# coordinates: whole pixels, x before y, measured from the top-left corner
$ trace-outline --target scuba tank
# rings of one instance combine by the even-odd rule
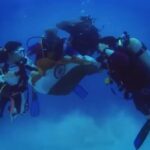
[[[140,61],[144,66],[145,67],[148,69],[150,69],[150,52],[146,47],[139,39],[132,37],[131,38],[127,32],[124,32],[122,36],[119,38],[118,39],[117,45],[120,49],[121,48],[123,47],[127,52],[128,53],[134,57],[134,59],[136,59]]]
[[[142,42],[135,38],[130,38],[128,47],[131,52],[139,59],[137,60],[141,60],[140,61],[144,66],[146,69],[150,70],[150,60],[149,62],[150,58],[150,52],[145,46]]]

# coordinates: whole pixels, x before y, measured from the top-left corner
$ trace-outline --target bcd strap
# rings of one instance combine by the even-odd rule
[[[145,46],[143,45],[145,44],[143,44],[141,49],[136,53],[136,56],[139,57],[147,50]]]

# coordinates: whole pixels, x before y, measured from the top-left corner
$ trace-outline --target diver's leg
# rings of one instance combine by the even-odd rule
[[[4,116],[3,115],[3,111],[4,113],[5,107],[6,105],[9,100],[10,91],[11,91],[8,85],[3,83],[0,83],[0,91],[1,89],[0,96],[0,117]]]
[[[89,75],[99,72],[99,70],[98,66],[97,66],[90,64],[88,65],[83,65],[82,67],[84,71],[85,75]]]
[[[133,97],[133,101],[137,109],[143,113],[143,114],[147,116],[148,115],[150,114],[150,93],[145,91],[146,92],[140,91],[136,92],[134,92]]]
[[[14,96],[13,97],[15,105],[15,107],[17,111],[18,115],[21,111],[21,94],[18,94]]]
[[[5,109],[5,107],[9,99],[5,97],[2,97],[1,95],[0,102],[0,117],[3,117],[3,113]]]

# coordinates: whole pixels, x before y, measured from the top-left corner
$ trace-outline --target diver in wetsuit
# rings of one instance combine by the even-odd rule
[[[93,18],[89,16],[84,16],[80,17],[80,20],[76,21],[63,21],[57,24],[56,26],[60,29],[68,33],[69,33],[70,36],[68,40],[67,45],[66,51],[65,53],[70,55],[74,55],[78,53],[82,55],[91,55],[98,49],[98,45],[100,37],[99,31],[98,30],[95,26],[93,22]]]
[[[149,111],[150,105],[150,94],[149,90],[150,80],[149,76],[150,74],[150,70],[149,65],[150,67],[149,60],[149,50],[145,49],[145,47],[142,42],[141,43],[138,39],[132,38],[128,38],[129,41],[124,44],[120,45],[120,40],[124,40],[119,38],[106,37],[102,39],[101,40],[101,44],[100,42],[99,47],[102,53],[103,56],[103,53],[106,57],[107,61],[106,69],[110,70],[109,71],[109,74],[113,81],[118,85],[120,89],[123,89],[126,98],[127,96],[131,94],[135,104],[138,110],[140,110],[143,114],[148,115],[150,114],[150,109]]]
[[[57,34],[57,30],[55,29],[47,29],[45,32],[43,37],[39,37],[38,38],[42,39],[41,40],[41,41],[35,44],[28,47],[28,57],[35,56],[35,65],[39,59],[43,58],[47,58],[51,59],[55,61],[57,61],[61,59],[63,55],[63,51],[64,39],[59,37]],[[33,39],[37,37],[33,37],[32,37],[30,38],[29,38],[27,43],[28,43]]]
[[[142,128],[136,138],[134,142],[134,144],[137,150],[142,145],[148,134],[150,130],[150,60],[150,52],[145,46],[142,42],[135,38],[131,38],[126,34],[128,33],[124,33],[125,38],[106,37],[102,39],[101,38],[101,43],[99,44],[99,48],[101,52],[101,55],[103,55],[104,59],[99,59],[99,61],[104,61],[105,59],[105,69],[108,69],[109,75],[112,81],[114,82],[121,88],[125,95],[125,98],[129,98],[128,95],[129,93],[131,96],[131,100],[132,98],[136,107],[136,108],[146,116],[148,120],[147,121]]]
[[[10,102],[10,106],[9,110],[11,115],[14,116],[20,113],[21,113],[21,103],[23,96],[23,95],[27,88],[28,76],[27,77],[26,67],[29,69],[33,68],[27,64],[27,61],[25,57],[24,56],[24,50],[21,43],[17,41],[10,41],[6,43],[2,51],[0,51],[0,65],[1,73],[0,92],[0,116],[2,117],[6,105],[9,100]]]

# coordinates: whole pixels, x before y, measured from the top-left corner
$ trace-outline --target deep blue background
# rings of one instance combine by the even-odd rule
[[[7,111],[4,118],[0,120],[0,149],[5,150],[15,149],[16,150],[100,150],[98,149],[106,150],[134,150],[133,141],[138,131],[145,121],[145,117],[140,112],[136,110],[132,102],[124,100],[121,94],[113,95],[109,87],[105,85],[103,81],[106,76],[106,72],[93,75],[84,79],[81,84],[89,93],[88,97],[84,100],[81,100],[78,96],[73,93],[67,96],[57,97],[53,96],[39,95],[39,99],[41,111],[41,115],[37,118],[33,118],[28,114],[19,117],[12,123],[10,120]],[[120,36],[123,31],[128,31],[130,35],[138,38],[144,42],[150,48],[150,43],[149,39],[150,35],[150,19],[149,21],[150,2],[143,0],[128,0],[124,1],[116,0],[78,0],[74,1],[66,0],[0,0],[0,46],[2,46],[9,40],[19,40],[25,45],[27,39],[32,36],[43,34],[44,30],[50,27],[54,27],[57,22],[67,19],[77,20],[79,16],[89,14],[96,19],[95,23],[102,35],[111,35]],[[148,150],[150,145],[149,143],[150,137],[148,137],[141,150]]]

